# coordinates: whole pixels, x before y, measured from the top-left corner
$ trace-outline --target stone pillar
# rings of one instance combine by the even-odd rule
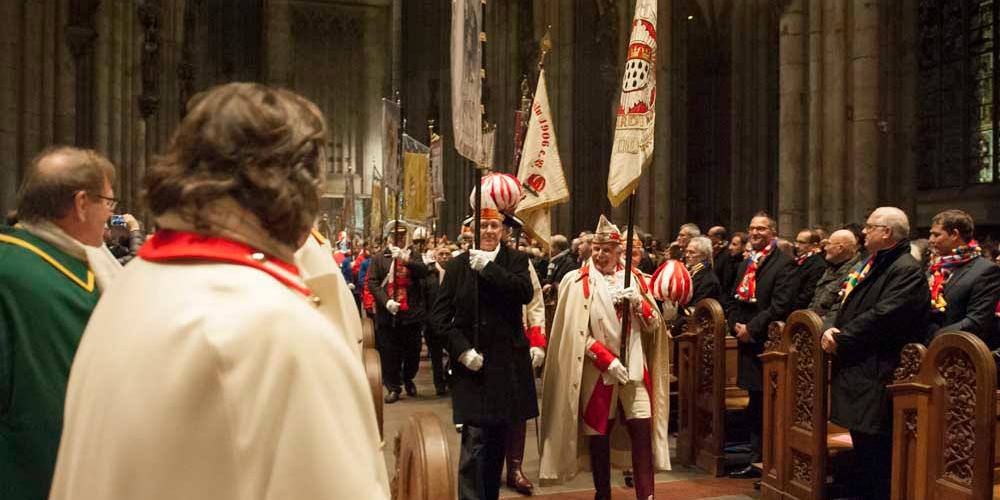
[[[823,181],[821,223],[826,226],[833,226],[845,222],[844,173],[847,157],[847,55],[846,39],[847,13],[848,2],[844,1],[822,1],[823,30],[823,64],[824,68],[823,81]]]
[[[686,165],[675,165],[672,160],[672,150],[679,145],[673,135],[676,85],[679,78],[675,75],[679,70],[673,57],[675,52],[674,35],[674,0],[658,0],[657,7],[657,93],[660,97],[656,103],[657,122],[654,137],[654,157],[646,175],[648,182],[644,181],[639,186],[640,194],[638,200],[643,210],[637,210],[639,223],[644,229],[662,239],[671,234],[670,224],[672,211],[681,204],[670,195],[674,185],[673,174],[678,169],[684,170]]]
[[[266,68],[264,72],[266,76],[266,82],[273,85],[287,87],[290,83],[292,55],[292,39],[288,4],[288,0],[265,0],[264,7],[266,32],[264,38]]]
[[[803,227],[806,221],[805,217],[807,188],[804,175],[806,168],[805,159],[806,135],[808,123],[805,104],[807,93],[805,37],[806,29],[805,0],[792,0],[782,15],[780,26],[780,67],[779,192],[779,225],[787,232]]]
[[[808,155],[807,159],[808,213],[808,225],[812,227],[822,224],[822,192],[824,167],[823,142],[824,135],[823,104],[824,89],[823,40],[823,0],[809,0],[808,19],[809,36],[808,43],[808,93]]]
[[[845,166],[851,180],[848,193],[846,220],[860,221],[871,210],[877,207],[878,175],[881,134],[878,127],[880,116],[880,69],[879,0],[854,0],[851,21],[851,51],[850,76],[853,117],[850,130],[851,144],[849,166]]]

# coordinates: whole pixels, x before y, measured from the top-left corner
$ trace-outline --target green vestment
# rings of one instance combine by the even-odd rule
[[[87,322],[98,300],[99,292],[86,262],[73,257],[22,229],[0,226],[0,500],[47,500],[57,455],[62,427],[65,394],[72,361]]]

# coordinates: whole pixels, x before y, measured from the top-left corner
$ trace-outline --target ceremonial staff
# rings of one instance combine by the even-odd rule
[[[481,214],[482,202],[481,198],[483,171],[488,167],[485,163],[485,151],[482,151],[482,140],[480,143],[481,157],[476,169],[475,196],[474,247],[480,250],[481,238]],[[486,11],[487,13],[486,0],[481,0],[480,6],[481,10],[479,42],[480,40],[480,63],[481,69],[480,73],[482,81],[486,81],[485,56],[485,51],[487,39],[485,29]],[[475,296],[476,306],[474,342],[474,346],[478,349],[479,345],[479,337],[481,324],[480,320],[479,283],[479,273],[477,272],[474,277],[477,292]],[[483,101],[485,96],[481,86],[480,98],[481,104],[481,121],[484,126],[486,122],[486,105]]]
[[[399,229],[399,221],[402,211],[402,177],[404,172],[403,153],[403,138],[406,125],[399,91],[395,91],[396,103],[399,110],[400,124],[397,130],[397,149],[396,153],[398,169],[395,180],[395,214],[392,234],[390,240],[393,244]],[[394,284],[393,289],[393,300],[398,302],[399,289],[398,282],[398,259],[392,258],[391,270]],[[393,328],[397,327],[398,318],[394,313],[392,320]],[[387,246],[387,250],[391,256],[391,251]]]

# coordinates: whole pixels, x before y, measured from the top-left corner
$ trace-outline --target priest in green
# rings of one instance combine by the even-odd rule
[[[95,151],[59,146],[42,152],[31,163],[18,193],[17,210],[18,225],[0,227],[0,500],[39,500],[48,498],[62,428],[64,398],[71,365],[82,334],[100,294],[120,268],[103,243],[104,224],[113,212],[116,202],[112,188],[115,172],[111,163]]]

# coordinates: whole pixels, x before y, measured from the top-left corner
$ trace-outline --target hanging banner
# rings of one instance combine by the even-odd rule
[[[399,171],[399,152],[400,114],[399,106],[393,101],[383,98],[382,129],[382,173],[383,187],[396,191],[399,189],[400,176]]]
[[[530,109],[530,118],[518,169],[518,179],[522,184],[525,196],[518,207],[517,216],[525,221],[525,228],[534,238],[542,241],[547,248],[551,234],[549,215],[549,207],[569,200],[569,193],[560,158],[547,93],[544,71],[540,71],[534,100]]]
[[[474,162],[481,162],[482,126],[482,111],[481,106],[482,84],[481,74],[482,62],[482,54],[480,42],[481,22],[481,0],[452,0],[451,65],[453,135],[456,149],[460,155]]]
[[[443,142],[439,136],[435,134],[432,138],[430,146],[430,161],[432,202],[441,202],[445,201],[443,182]]]
[[[429,154],[425,153],[405,152],[404,157],[404,190],[405,196],[403,218],[408,221],[419,224],[425,224],[432,214],[432,208],[430,194]]]
[[[487,123],[484,128],[482,138],[482,147],[481,151],[482,157],[480,161],[485,168],[491,170],[495,169],[495,159],[496,125]]]
[[[372,234],[380,234],[382,229],[385,200],[381,179],[375,178],[372,183],[371,197],[370,229]]]
[[[620,101],[617,109],[615,134],[613,140],[608,181],[608,198],[615,208],[633,192],[641,177],[643,171],[652,160],[654,144],[656,90],[657,10],[656,0],[637,0],[624,71]]]

